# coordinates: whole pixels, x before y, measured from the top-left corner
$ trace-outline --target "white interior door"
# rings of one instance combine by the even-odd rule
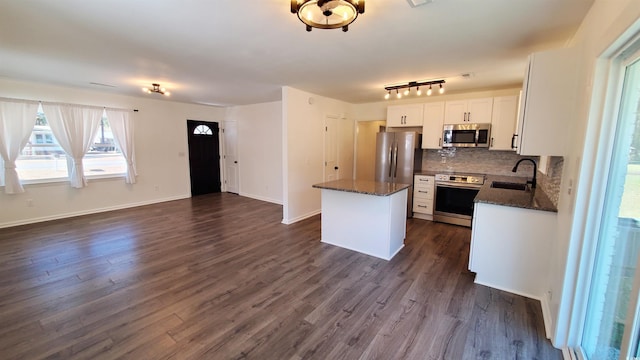
[[[224,135],[225,153],[224,158],[225,180],[224,179],[225,187],[225,191],[238,194],[239,192],[238,164],[237,153],[237,127],[235,122],[225,122],[223,131]]]
[[[330,181],[339,179],[340,172],[338,161],[338,118],[330,115],[325,118],[324,155],[324,181]]]

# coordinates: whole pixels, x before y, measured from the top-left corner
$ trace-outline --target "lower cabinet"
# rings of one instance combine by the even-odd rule
[[[552,245],[556,234],[557,213],[483,203],[476,203],[474,209],[471,245],[469,263],[469,270],[476,273],[475,283],[480,284],[537,299],[543,299],[549,287],[549,270]]]
[[[413,200],[413,207],[414,217],[427,220],[433,220],[433,209],[435,186],[435,177],[426,175],[414,175]]]

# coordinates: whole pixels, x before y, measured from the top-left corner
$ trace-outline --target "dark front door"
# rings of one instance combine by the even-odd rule
[[[218,124],[214,122],[205,122],[201,121],[187,120],[188,134],[191,187],[191,194],[194,196],[221,191],[220,172],[219,135],[219,131]]]

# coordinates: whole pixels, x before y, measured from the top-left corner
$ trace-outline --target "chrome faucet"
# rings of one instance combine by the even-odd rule
[[[536,182],[537,166],[536,162],[532,159],[528,158],[523,158],[518,161],[515,165],[512,170],[512,172],[516,172],[520,163],[524,161],[529,161],[533,163],[533,176],[531,181],[526,182],[531,184],[531,188],[536,188]]]

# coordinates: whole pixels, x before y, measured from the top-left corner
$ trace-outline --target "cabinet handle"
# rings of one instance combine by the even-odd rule
[[[442,147],[442,138],[439,138],[439,145],[437,146]]]
[[[428,206],[420,205],[416,205],[419,207],[425,208]]]
[[[470,122],[470,112],[468,112],[467,115],[467,122]]]
[[[418,192],[423,193],[427,193],[429,192],[425,191],[418,190]]]
[[[517,146],[515,144],[516,137],[518,136],[517,134],[513,134],[511,142],[511,148],[513,149],[517,149]]]
[[[490,147],[494,147],[494,138],[493,137],[491,138]]]

